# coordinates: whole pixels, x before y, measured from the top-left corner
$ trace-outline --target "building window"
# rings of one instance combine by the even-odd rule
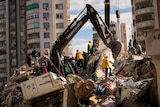
[[[49,33],[44,33],[44,38],[49,38]]]
[[[43,3],[43,9],[48,10],[49,8],[49,4],[47,3]]]
[[[45,42],[44,44],[44,48],[50,48],[50,43],[49,42]]]
[[[20,18],[24,18],[24,14],[20,14]]]
[[[16,65],[16,59],[11,59],[11,64],[12,66]]]
[[[44,19],[48,19],[49,17],[49,13],[43,13],[43,17]]]
[[[22,5],[20,5],[20,10],[24,10],[24,6]]]
[[[6,63],[6,59],[0,59],[0,64],[2,64]]]
[[[57,13],[56,15],[56,19],[63,19],[63,13]]]
[[[47,29],[49,28],[49,23],[44,23],[43,26],[46,30]]]
[[[15,6],[13,5],[9,7],[10,12],[11,11],[14,11],[15,10]]]
[[[10,25],[10,29],[12,29],[12,30],[16,28],[16,27],[15,23],[11,23]]]
[[[56,28],[64,28],[64,24],[62,23],[56,23]]]
[[[56,4],[56,9],[63,9],[63,4]]]
[[[0,7],[0,11],[5,10],[5,6],[1,5]]]

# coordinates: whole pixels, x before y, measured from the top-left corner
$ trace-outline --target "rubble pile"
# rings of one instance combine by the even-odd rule
[[[131,63],[127,64],[128,66],[124,65],[126,66],[122,67],[121,72],[119,72],[119,75],[125,77],[131,77],[133,78],[128,81],[129,84],[127,85],[130,86],[130,91],[131,89],[134,93],[126,98],[124,98],[114,107],[134,107],[132,106],[141,107],[158,107],[157,86],[157,81],[156,70],[153,63],[152,62],[151,58],[145,57],[147,58],[142,58],[140,61],[139,59],[137,60],[133,58]],[[133,57],[135,57],[134,55]],[[126,92],[125,90],[124,92]]]
[[[155,87],[156,87],[156,74],[154,68],[154,66],[151,60],[151,58],[147,57],[138,56],[134,55],[124,59],[118,61],[118,65],[115,65],[114,59],[113,61],[112,59],[112,55],[109,54],[110,50],[106,49],[101,52],[98,53],[98,52],[93,55],[95,56],[91,56],[87,66],[88,66],[85,72],[87,73],[89,79],[92,79],[97,86],[96,91],[91,91],[89,92],[93,92],[89,94],[84,91],[88,87],[84,81],[81,77],[79,77],[81,81],[79,87],[79,96],[77,96],[76,88],[75,90],[76,83],[80,83],[76,80],[75,79],[74,84],[68,86],[68,90],[70,90],[71,86],[72,86],[72,90],[73,91],[68,91],[68,95],[70,92],[75,97],[69,97],[67,98],[72,98],[66,103],[70,105],[63,107],[68,107],[72,106],[76,107],[80,106],[85,107],[90,105],[92,107],[99,107],[103,106],[110,107],[133,107],[133,104],[138,107],[147,107],[145,106],[152,107],[156,107],[152,105],[158,103],[155,103],[157,99]],[[106,56],[105,52],[106,53],[114,63],[112,66],[112,73],[114,75],[107,78],[103,76],[105,73],[101,67],[101,63],[102,57]],[[70,103],[71,99],[75,99],[74,104]],[[84,85],[87,86],[85,87],[80,87]],[[87,103],[82,102],[82,101],[86,101]],[[144,95],[146,99],[143,99]],[[82,96],[84,97],[79,97]],[[130,102],[132,103],[127,103]]]
[[[13,75],[10,79],[4,86],[1,92],[0,91],[1,96],[1,100],[2,104],[8,104],[9,106],[14,105],[20,107],[30,107],[37,106],[54,105],[58,105],[58,107],[89,107],[87,106],[94,107],[134,107],[132,106],[141,107],[156,107],[157,105],[156,71],[152,62],[151,58],[133,55],[128,57],[128,56],[115,61],[109,48],[107,48],[99,52],[97,52],[90,56],[86,69],[81,69],[84,75],[72,74],[68,74],[65,78],[57,77],[56,73],[47,72],[49,73],[44,73],[41,68],[36,66],[32,67],[29,67],[26,65],[18,69],[16,69]],[[102,58],[107,55],[111,62],[112,76],[105,77],[105,73],[101,66]],[[32,91],[25,91],[31,89]],[[29,92],[33,92],[30,95]]]

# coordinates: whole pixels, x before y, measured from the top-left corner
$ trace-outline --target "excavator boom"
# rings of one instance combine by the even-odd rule
[[[59,37],[55,43],[53,45],[51,52],[51,60],[56,67],[60,70],[60,59],[61,59],[60,57],[63,51],[63,50],[65,47],[76,34],[83,26],[89,19],[90,21],[93,25],[99,35],[106,46],[108,45],[107,40],[111,33],[110,32],[107,26],[102,20],[98,13],[91,5],[87,4],[86,3],[86,8],[83,9],[83,10],[73,21]],[[107,33],[106,35],[104,34],[100,24],[99,20],[102,21],[102,22],[105,26]],[[85,11],[87,12],[83,13],[85,9],[87,10]]]

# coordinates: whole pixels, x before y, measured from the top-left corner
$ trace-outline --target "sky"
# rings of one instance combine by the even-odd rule
[[[110,21],[114,21],[117,22],[116,13],[115,15],[116,10],[119,10],[120,12],[120,23],[123,23],[132,24],[132,20],[131,5],[131,0],[110,0]],[[69,47],[73,50],[72,51],[74,57],[77,49],[81,51],[86,51],[87,53],[87,45],[89,40],[93,41],[93,36],[92,36],[94,32],[92,31],[93,25],[88,21],[78,32],[74,37],[72,40],[72,45]],[[95,11],[96,9],[99,15],[100,15],[104,22],[104,1],[106,0],[70,0],[70,4],[71,22],[72,22],[74,18],[76,18],[81,11],[85,8],[86,4],[89,4],[95,8]]]

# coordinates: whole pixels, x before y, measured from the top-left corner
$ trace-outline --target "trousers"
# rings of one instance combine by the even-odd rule
[[[112,75],[111,70],[111,68],[106,68],[106,76],[107,78],[108,72],[110,77]]]

